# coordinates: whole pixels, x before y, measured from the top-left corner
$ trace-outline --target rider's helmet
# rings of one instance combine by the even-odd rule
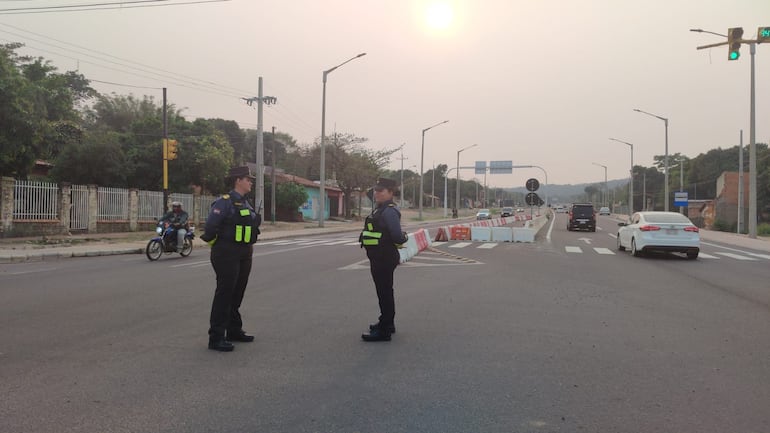
[[[172,204],[172,209],[176,211],[178,210],[181,211],[182,209],[182,203],[178,201],[173,201]]]

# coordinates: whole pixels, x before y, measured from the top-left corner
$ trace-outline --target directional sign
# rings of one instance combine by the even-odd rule
[[[475,164],[475,174],[486,174],[486,161],[476,161]]]
[[[677,206],[688,206],[688,192],[684,191],[686,192],[675,192],[674,195],[674,205]]]
[[[542,202],[542,201],[536,193],[532,192],[531,192],[526,195],[525,200],[528,206],[539,206]]]
[[[528,191],[537,191],[539,188],[539,182],[536,178],[531,178],[526,181],[525,185]]]
[[[512,161],[490,161],[490,174],[512,174]]]

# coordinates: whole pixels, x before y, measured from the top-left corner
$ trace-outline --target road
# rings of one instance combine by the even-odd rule
[[[387,432],[770,432],[770,299],[768,258],[760,252],[711,243],[695,262],[673,254],[637,258],[615,249],[616,220],[600,216],[597,233],[566,232],[566,216],[559,214],[550,232],[531,244],[440,242],[396,270],[397,333],[390,343],[363,343],[359,336],[378,314],[374,290],[362,250],[355,246],[356,233],[261,242],[255,247],[255,265],[242,310],[246,329],[257,336],[254,344],[239,344],[231,354],[206,350],[206,334],[214,277],[206,256],[197,251],[190,258],[166,257],[151,263],[139,254],[4,265],[0,277],[0,432]]]

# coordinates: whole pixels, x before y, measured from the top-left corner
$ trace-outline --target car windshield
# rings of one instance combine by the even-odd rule
[[[683,215],[675,213],[661,213],[659,214],[650,214],[644,215],[644,220],[649,223],[682,223],[691,224],[691,222],[688,218]]]
[[[513,209],[510,207],[505,207],[501,210],[504,212],[511,212]]]

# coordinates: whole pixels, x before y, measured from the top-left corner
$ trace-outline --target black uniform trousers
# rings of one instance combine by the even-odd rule
[[[380,311],[379,323],[384,330],[394,325],[395,308],[393,282],[394,280],[394,272],[400,261],[400,255],[397,249],[393,248],[385,248],[380,247],[376,248],[367,249],[367,255],[370,260],[370,269],[372,277],[374,281],[379,303]]]
[[[253,245],[229,242],[224,242],[220,240],[212,247],[210,259],[216,275],[216,288],[211,310],[209,336],[211,340],[219,340],[225,337],[225,333],[237,334],[242,332],[242,320],[239,311],[244,295],[252,265]]]

